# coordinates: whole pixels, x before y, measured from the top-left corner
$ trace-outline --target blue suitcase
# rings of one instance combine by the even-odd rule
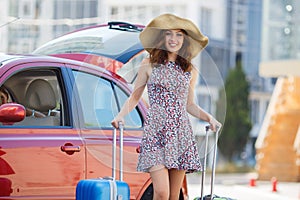
[[[112,177],[97,178],[95,179],[80,180],[77,185],[76,190],[76,200],[130,200],[130,191],[129,187],[127,183],[123,181],[123,173],[122,175],[123,167],[123,128],[122,124],[119,125],[120,131],[120,175],[119,173],[120,180],[115,180],[116,174],[115,176],[116,162],[116,151],[117,141],[116,137],[117,133],[115,128],[113,134],[113,150]]]
[[[82,180],[78,182],[76,190],[76,200],[122,200],[120,199],[129,200],[130,196],[128,184],[122,181],[115,181],[111,179],[107,178],[99,179],[101,178],[97,179],[94,179]]]

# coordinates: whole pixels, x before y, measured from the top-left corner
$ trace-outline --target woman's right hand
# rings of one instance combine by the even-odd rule
[[[111,121],[111,125],[115,128],[119,128],[119,123],[122,123],[124,126],[124,119],[122,118],[116,117]]]

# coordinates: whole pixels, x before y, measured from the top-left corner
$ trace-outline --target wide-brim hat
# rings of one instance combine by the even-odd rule
[[[144,29],[140,34],[139,37],[142,44],[145,49],[149,52],[155,47],[155,43],[157,38],[158,37],[161,30],[180,29],[185,30],[190,40],[190,44],[191,56],[193,58],[204,48],[205,48],[208,43],[208,37],[202,34],[198,27],[190,20],[188,19],[182,18],[172,14],[163,14],[153,19]]]

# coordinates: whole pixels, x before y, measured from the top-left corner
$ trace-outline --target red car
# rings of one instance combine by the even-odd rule
[[[56,39],[37,50],[35,54],[55,54],[55,56],[29,55],[12,55],[0,54],[0,86],[9,94],[8,103],[0,105],[0,199],[75,199],[75,189],[79,180],[107,176],[111,176],[112,150],[112,133],[113,129],[110,122],[128,97],[131,91],[128,79],[134,80],[134,62],[141,59],[143,50],[138,41],[138,34],[141,28],[130,27],[126,24],[113,23],[114,28],[111,24],[86,29],[69,34],[58,39],[63,45],[57,45]],[[153,191],[150,176],[146,173],[136,172],[136,166],[138,154],[137,149],[141,138],[144,119],[147,109],[146,103],[140,102],[136,108],[125,118],[124,141],[124,180],[130,185],[130,199],[152,199]],[[72,34],[81,35],[88,38],[88,42],[98,39],[92,35],[86,34],[90,31],[97,31],[97,37],[102,37],[100,46],[94,45],[94,52],[89,52],[85,45],[86,40],[74,40]],[[108,50],[103,49],[107,43],[105,36],[101,36],[102,32],[109,36],[113,36],[115,42],[108,40],[111,44]],[[188,195],[185,183],[182,188],[181,199]],[[67,51],[55,51],[63,47],[67,48],[77,43]],[[126,41],[134,41],[133,45],[125,46]],[[123,78],[115,73],[120,68],[119,72],[123,72]],[[122,45],[129,48],[120,50]],[[102,50],[95,52],[97,46]],[[65,44],[63,39],[69,39]],[[84,45],[80,50],[79,45]],[[45,52],[48,48],[49,52]]]

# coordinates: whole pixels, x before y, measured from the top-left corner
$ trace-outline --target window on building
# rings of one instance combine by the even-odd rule
[[[55,0],[53,6],[54,4],[54,11],[53,18],[58,20],[63,19],[75,19],[92,18],[97,17],[98,13],[97,11],[98,7],[98,1],[96,0],[75,0],[77,1],[69,0]],[[53,27],[54,37],[57,37],[62,35],[73,30],[81,28],[88,25],[83,23],[81,24],[70,24],[66,22],[61,21],[59,24],[55,24]],[[92,21],[90,25],[93,25]]]
[[[251,120],[252,124],[256,124],[259,123],[259,101],[254,99],[255,100],[251,100],[250,103],[250,108],[251,106],[250,110]]]
[[[127,20],[130,21],[134,20],[133,13],[134,13],[133,8],[132,6],[125,6],[124,9],[124,13],[127,17]]]
[[[34,8],[34,7],[33,3],[29,0],[23,0],[19,2],[19,14],[18,16],[22,18],[33,18]]]
[[[174,13],[175,11],[175,6],[173,5],[167,5],[165,6],[166,12]]]
[[[111,8],[111,15],[113,16],[117,15],[119,11],[118,8],[119,7],[114,6],[112,7]]]
[[[10,0],[9,9],[9,16],[19,16],[18,10],[19,0]]]
[[[137,9],[137,15],[138,19],[144,19],[146,15],[146,6],[138,6]]]
[[[206,35],[211,35],[212,27],[211,29],[212,15],[212,11],[209,9],[207,8],[203,8],[202,6],[201,10],[200,21],[201,25],[200,23],[200,29],[204,31]]]
[[[211,108],[212,104],[211,96],[210,96],[207,94],[198,94],[197,97],[198,97],[197,101],[199,106],[201,106],[201,108],[202,108],[206,111],[210,113],[211,112]]]
[[[160,14],[158,13],[162,13],[160,11],[160,7],[158,6],[152,6],[151,8],[152,16],[157,16]]]

